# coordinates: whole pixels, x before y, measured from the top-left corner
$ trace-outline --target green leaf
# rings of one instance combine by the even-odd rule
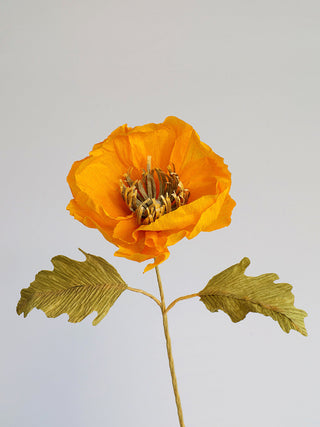
[[[245,269],[249,266],[250,262],[249,258],[243,258],[241,262],[232,266],[213,277],[199,294],[201,300],[212,313],[221,310],[228,314],[233,322],[238,322],[244,319],[249,312],[256,312],[270,317],[279,323],[280,327],[287,333],[292,329],[297,331],[306,336],[307,334],[304,323],[304,318],[308,314],[304,311],[294,307],[294,296],[291,292],[292,286],[286,283],[273,283],[280,278],[275,274],[265,274],[255,277],[244,276]]]
[[[53,271],[44,270],[39,272],[29,287],[21,290],[21,297],[17,306],[17,312],[19,316],[23,312],[25,318],[34,307],[43,310],[48,317],[56,317],[64,313],[69,314],[69,322],[79,322],[95,310],[99,314],[93,321],[93,325],[97,325],[106,315],[111,307],[127,286],[115,268],[102,258],[86,253],[80,249],[81,252],[86,256],[86,260],[82,262],[73,260],[61,255],[56,256],[51,260],[54,267]]]

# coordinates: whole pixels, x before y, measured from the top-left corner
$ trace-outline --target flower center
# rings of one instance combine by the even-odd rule
[[[181,206],[187,204],[190,193],[188,189],[185,189],[176,172],[174,165],[167,167],[167,173],[158,168],[151,169],[151,156],[147,156],[147,171],[143,170],[141,174],[141,179],[133,181],[130,176],[130,169],[124,176],[124,180],[120,180],[120,188],[121,194],[125,202],[131,211],[135,213],[137,217],[138,224],[146,225],[153,222],[161,216],[175,210]]]

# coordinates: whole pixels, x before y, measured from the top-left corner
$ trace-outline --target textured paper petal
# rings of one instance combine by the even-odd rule
[[[118,127],[108,138],[94,146],[88,157],[74,163],[68,176],[68,181],[74,198],[69,204],[67,208],[74,217],[88,227],[97,228],[107,240],[118,247],[116,254],[138,262],[156,258],[156,264],[168,257],[168,246],[175,244],[184,237],[191,239],[202,231],[211,231],[229,225],[233,208],[235,204],[230,197],[231,175],[222,158],[213,152],[211,148],[202,142],[192,126],[175,117],[169,117],[161,124],[152,124],[130,128],[126,125]],[[135,214],[130,209],[122,198],[120,190],[120,181],[128,171],[133,181],[141,179],[142,169],[146,169],[148,158],[151,159],[151,168],[160,168],[164,171],[173,164],[183,186],[189,190],[190,196],[187,203],[174,210],[163,215],[148,225],[140,225]]]

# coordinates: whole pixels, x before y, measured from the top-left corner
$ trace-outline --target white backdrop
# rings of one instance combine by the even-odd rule
[[[6,427],[76,426],[81,427],[178,427],[178,423],[168,366],[160,312],[150,299],[126,291],[97,328],[91,325],[94,313],[80,324],[67,323],[67,314],[52,320],[36,309],[25,319],[15,314],[20,288],[27,287],[39,270],[53,268],[49,260],[58,253],[82,260],[78,247],[111,261],[129,285],[157,293],[155,271],[141,274],[145,265],[112,256],[116,249],[95,230],[88,229],[72,218],[65,209],[71,195],[65,178],[73,162],[86,156],[94,144],[104,139],[114,128],[126,122],[130,126],[163,121],[166,116],[175,115],[193,125],[203,141],[226,160],[233,177],[232,196],[237,202],[230,227],[173,245],[170,258],[160,267],[167,301],[203,288],[211,276],[247,256],[253,261],[247,272],[250,276],[275,271],[283,282],[293,283],[297,306],[309,312],[306,322],[309,338],[292,331],[288,336],[269,318],[252,314],[236,325],[222,312],[212,314],[196,299],[181,302],[168,315],[180,392],[187,427],[284,427],[319,426],[319,324],[320,298],[318,273],[319,253],[319,28],[320,2],[295,0],[243,1],[190,0],[134,1],[12,0],[1,4],[1,201],[1,375],[0,424]]]

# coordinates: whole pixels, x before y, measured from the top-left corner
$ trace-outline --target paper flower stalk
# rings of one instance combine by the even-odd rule
[[[250,262],[247,258],[211,278],[203,290],[178,298],[166,306],[158,265],[169,257],[168,247],[175,244],[185,237],[190,240],[203,231],[212,231],[229,225],[235,203],[230,196],[231,176],[222,158],[213,152],[211,148],[200,140],[199,136],[191,126],[175,117],[168,117],[163,123],[146,125],[130,128],[125,125],[118,128],[105,140],[95,145],[87,158],[74,163],[67,178],[73,197],[67,208],[74,217],[85,225],[99,230],[107,240],[118,247],[115,255],[139,262],[154,260],[146,266],[145,271],[155,268],[159,287],[160,299],[143,290],[129,287],[114,267],[102,258],[85,253],[86,261],[79,262],[60,255],[53,258],[54,271],[41,271],[28,288],[22,290],[17,312],[26,316],[34,307],[43,310],[48,317],[56,317],[63,313],[69,313],[69,322],[79,322],[95,310],[97,315],[92,324],[98,324],[125,290],[138,292],[152,299],[161,308],[169,363],[180,426],[184,426],[182,410],[174,367],[168,326],[167,313],[178,302],[188,298],[198,297],[212,313],[222,309],[235,322],[242,320],[250,311],[266,315],[277,321],[285,333],[293,329],[307,336],[304,324],[305,312],[294,307],[294,299],[290,284],[273,282],[279,278],[274,274],[266,274],[256,277],[245,276],[244,273]]]

